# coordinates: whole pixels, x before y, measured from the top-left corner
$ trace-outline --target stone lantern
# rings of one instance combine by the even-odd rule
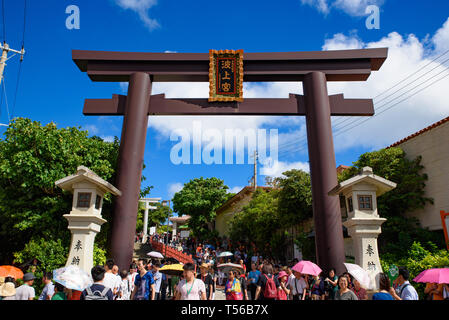
[[[68,228],[72,234],[70,250],[66,266],[73,265],[77,265],[89,274],[93,265],[93,257],[94,241],[96,234],[100,232],[101,225],[107,221],[102,218],[101,214],[104,195],[108,192],[120,197],[121,192],[111,184],[101,178],[87,167],[79,166],[76,173],[55,182],[55,184],[64,190],[72,192],[73,196],[72,209],[69,214],[62,215],[68,220]]]
[[[387,219],[379,217],[377,206],[377,197],[395,188],[396,183],[374,175],[371,167],[364,167],[360,174],[342,182],[329,192],[331,196],[340,195],[344,196],[348,213],[348,219],[342,224],[348,229],[348,233],[353,240],[355,263],[367,271],[371,279],[370,290],[378,290],[378,274],[382,272],[378,253],[377,238],[381,231],[381,226]]]

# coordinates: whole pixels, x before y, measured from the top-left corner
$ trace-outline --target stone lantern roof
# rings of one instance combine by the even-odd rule
[[[116,196],[119,196],[123,193],[111,184],[100,177],[95,173],[86,167],[84,166],[79,166],[77,169],[77,173],[74,174],[61,179],[55,182],[55,185],[58,186],[64,190],[73,192],[73,184],[81,182],[89,182],[95,185],[105,193],[109,192]]]
[[[376,195],[379,196],[395,188],[397,184],[381,177],[373,174],[372,168],[367,166],[362,169],[361,173],[351,178],[340,183],[330,191],[329,191],[328,195],[333,196],[341,194],[356,184],[365,183],[377,186]]]

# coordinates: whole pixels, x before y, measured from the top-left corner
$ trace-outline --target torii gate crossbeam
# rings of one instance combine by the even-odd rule
[[[378,71],[387,57],[387,48],[372,49],[300,52],[244,53],[244,81],[303,81],[304,96],[291,95],[286,99],[246,99],[242,102],[209,102],[205,99],[165,99],[164,95],[151,95],[151,82],[207,82],[209,73],[209,53],[149,53],[90,51],[72,50],[72,58],[82,72],[86,72],[92,81],[118,82],[129,81],[128,96],[115,95],[110,99],[85,99],[84,115],[124,115],[116,185],[122,192],[122,196],[117,198],[115,208],[112,227],[111,252],[120,268],[127,268],[131,260],[136,222],[146,135],[148,115],[306,115],[306,120],[312,188],[317,263],[327,272],[333,266],[339,274],[344,271],[344,250],[339,198],[327,194],[337,183],[336,166],[330,116],[369,116],[374,114],[372,99],[344,99],[342,95],[327,96],[327,81],[366,81],[373,70]]]

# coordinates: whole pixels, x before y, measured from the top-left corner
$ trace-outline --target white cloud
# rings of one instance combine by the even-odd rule
[[[106,142],[114,142],[114,136],[101,136],[102,139]]]
[[[84,129],[88,131],[88,133],[92,135],[96,135],[99,131],[98,127],[94,125],[92,125],[88,124],[90,125],[86,125],[85,124]]]
[[[236,186],[234,187],[233,187],[227,190],[229,194],[230,193],[237,193],[241,191],[244,187],[240,186]]]
[[[328,14],[329,12],[329,8],[327,0],[301,0],[301,1],[303,5],[306,4],[314,7],[321,12],[325,14]]]
[[[362,16],[366,15],[365,12],[367,6],[372,5],[376,5],[380,7],[384,2],[384,0],[301,0],[301,3],[314,7],[320,12],[327,15],[330,12],[331,8],[335,8],[344,12],[349,15],[354,16]]]
[[[437,31],[432,39],[433,45],[434,43],[436,53],[442,53],[448,50],[449,50],[449,18],[448,18],[442,27],[438,30]]]
[[[167,188],[168,192],[169,198],[172,198],[174,195],[176,193],[183,189],[183,185],[184,186],[182,183],[176,182],[177,183],[173,183],[169,184]]]
[[[297,169],[309,172],[309,164],[306,162],[292,162],[274,161],[271,166],[263,166],[260,171],[260,174],[266,176],[274,177],[278,177],[283,176],[282,173],[289,170],[293,169]]]
[[[323,50],[345,50],[349,48],[350,49],[361,49],[364,45],[361,39],[358,38],[356,34],[350,37],[348,37],[341,33],[337,33],[330,39],[325,39],[325,43],[322,47]]]
[[[424,69],[407,80],[401,85],[374,100],[376,114],[425,86],[423,85],[392,101],[396,97],[447,68],[448,62],[442,65],[438,62],[449,58],[445,56],[435,62],[430,63],[434,58],[449,48],[449,18],[438,31],[422,40],[411,34],[405,37],[395,31],[376,41],[366,43],[354,33],[347,35],[339,33],[324,41],[322,50],[335,50],[388,47],[388,57],[379,71],[373,71],[367,81],[353,82],[328,82],[329,94],[343,93],[346,98],[373,98],[391,88],[400,81],[428,63],[430,64]],[[449,76],[384,113],[370,119],[361,125],[344,133],[338,134],[338,130],[344,126],[349,129],[354,117],[343,123],[341,117],[333,117],[334,131],[334,144],[337,152],[353,147],[363,147],[373,149],[385,147],[447,116],[449,109],[446,94],[449,83]],[[236,116],[161,116],[159,117],[149,117],[149,126],[160,132],[158,138],[169,139],[171,132],[179,128],[184,128],[191,131],[193,120],[201,121],[203,131],[212,128],[224,132],[224,129],[256,129],[262,127],[279,128],[279,145],[281,154],[285,146],[289,152],[298,151],[298,146],[305,146],[305,133],[304,117]],[[274,83],[244,83],[244,98],[261,97],[288,97],[289,93],[302,94],[302,84],[294,82]],[[153,94],[165,93],[167,98],[208,98],[208,83],[153,83]],[[297,126],[297,130],[287,132],[280,130],[288,125]],[[391,96],[395,91],[412,81],[416,82]],[[426,75],[423,73],[437,66],[434,71]],[[444,75],[444,73],[429,82],[429,83]],[[302,147],[302,152],[307,153],[307,149]],[[359,122],[368,118],[360,117]]]
[[[117,5],[124,9],[129,9],[137,13],[142,21],[149,30],[152,30],[160,26],[157,20],[150,18],[148,12],[149,9],[157,4],[157,0],[115,0]]]
[[[426,40],[420,41],[416,36],[412,34],[405,38],[393,31],[387,36],[375,42],[365,43],[353,36],[346,37],[341,34],[337,34],[331,39],[326,40],[323,50],[388,47],[388,57],[379,71],[373,71],[367,82],[330,82],[328,86],[329,94],[344,93],[346,98],[372,98],[392,87],[400,81],[430,62],[429,65],[392,90],[374,99],[374,106],[378,115],[349,131],[339,134],[337,129],[344,130],[343,125],[348,129],[356,124],[352,119],[338,125],[342,120],[333,119],[334,129],[334,144],[337,151],[341,151],[351,147],[362,146],[374,149],[385,147],[447,116],[449,112],[449,105],[447,101],[446,92],[449,85],[449,78],[440,81],[400,104],[381,114],[386,109],[434,81],[447,74],[447,65],[442,65],[438,62],[431,62],[436,56],[436,51],[425,51]],[[434,38],[437,49],[449,26],[448,22],[436,33],[441,36]],[[407,93],[409,90],[442,71],[443,73],[427,83]],[[424,74],[436,66],[435,70],[426,75]],[[363,121],[367,118],[361,117],[357,121]],[[410,83],[410,85],[401,90],[401,87]],[[438,61],[449,58],[447,56]]]
[[[127,94],[128,88],[128,82],[120,82],[119,84],[121,92],[124,94]]]
[[[193,134],[193,121],[200,122],[201,128],[203,133],[213,129],[217,130],[224,136],[226,129],[233,130],[239,129],[244,130],[253,130],[257,135],[257,129],[264,127],[267,128],[267,139],[269,139],[269,129],[280,129],[289,125],[295,125],[305,133],[305,121],[300,117],[258,116],[160,116],[158,117],[149,117],[148,125],[160,133],[159,139],[169,140],[171,133],[181,128],[187,130],[192,138]],[[261,98],[267,97],[276,98],[287,98],[290,93],[302,94],[302,87],[301,83],[293,82],[276,82],[263,84],[255,83],[244,83],[244,98],[252,98],[256,97]],[[165,98],[207,98],[209,94],[209,83],[181,83],[157,82],[153,84],[152,94],[165,93]],[[293,133],[280,133],[278,143],[283,144],[289,142],[291,138],[296,135]],[[236,154],[243,150],[235,150]],[[274,110],[277,107],[273,105]]]

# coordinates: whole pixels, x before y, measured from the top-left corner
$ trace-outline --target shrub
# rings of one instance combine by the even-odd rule
[[[410,273],[410,281],[417,291],[421,299],[426,295],[424,293],[425,283],[414,283],[413,279],[421,273],[422,271],[433,268],[443,268],[449,266],[449,251],[438,249],[435,244],[430,242],[425,244],[425,246],[419,242],[415,241],[405,256],[399,259],[395,256],[391,254],[385,254],[381,256],[381,266],[386,273],[391,265],[396,265],[399,267],[404,267],[408,269]]]

